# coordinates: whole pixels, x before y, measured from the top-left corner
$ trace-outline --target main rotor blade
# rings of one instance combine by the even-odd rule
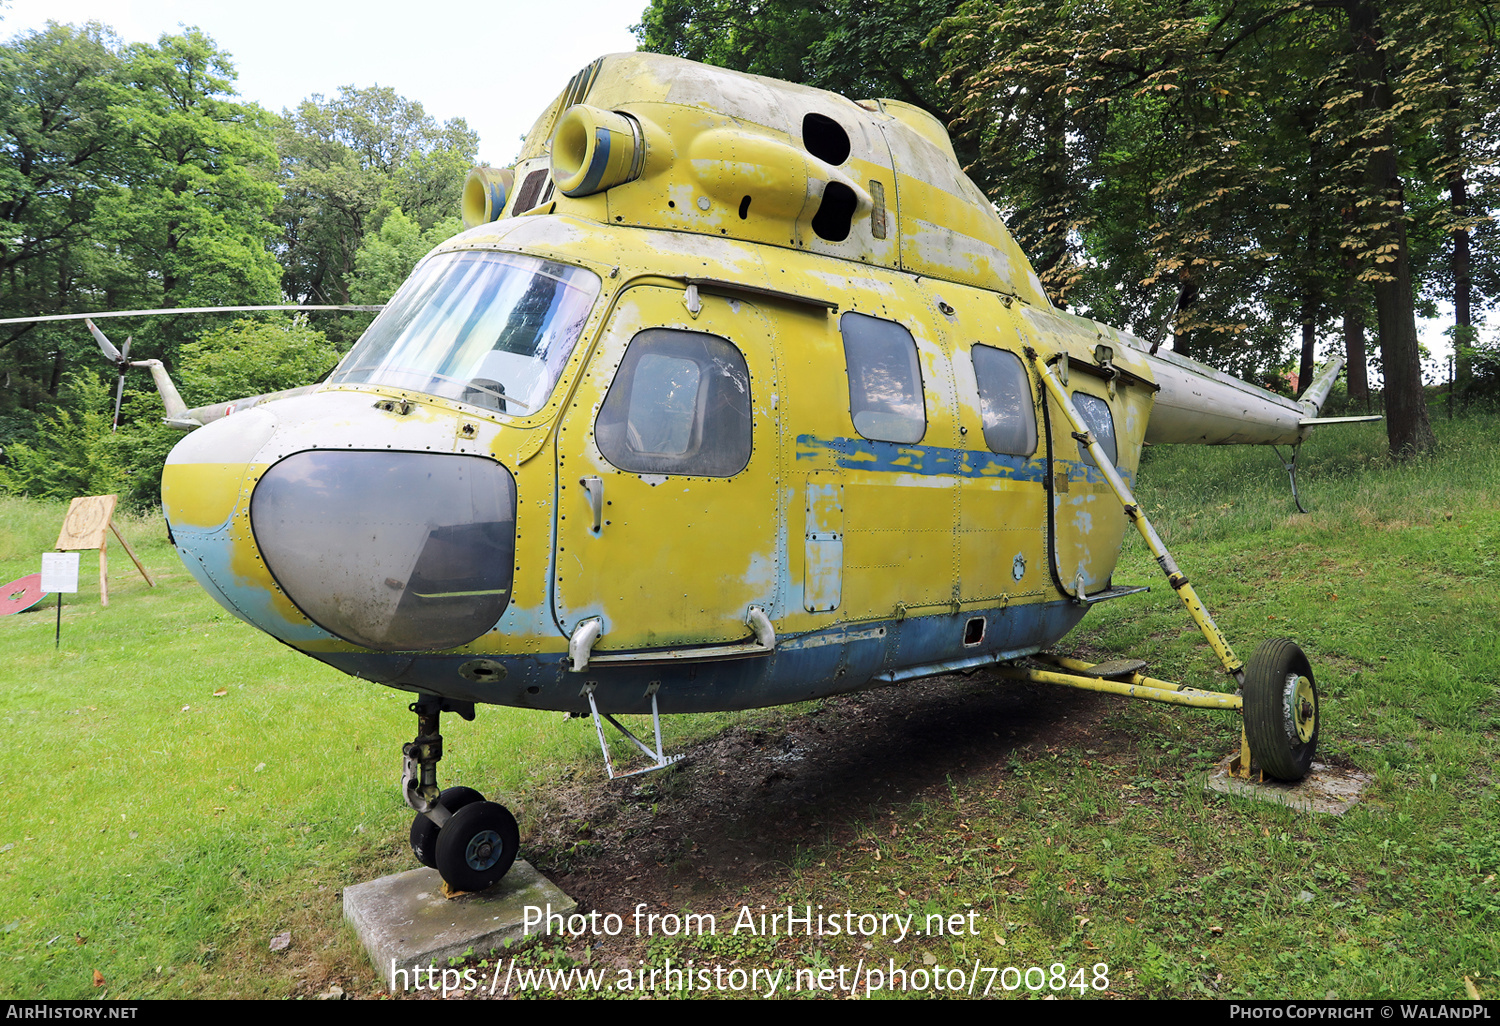
[[[257,306],[237,306],[154,309],[5,318],[0,318],[0,324],[13,324],[115,317],[234,312],[277,311],[331,311],[378,312],[384,309],[384,305],[261,305]]]

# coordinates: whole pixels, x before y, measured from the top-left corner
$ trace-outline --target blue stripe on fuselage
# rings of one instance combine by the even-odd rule
[[[841,468],[866,471],[938,476],[957,476],[973,478],[993,478],[1043,483],[1047,474],[1047,462],[1044,456],[1024,457],[972,450],[896,443],[844,437],[824,439],[809,435],[798,435],[796,457],[798,461],[830,457]],[[1053,462],[1065,468],[1070,478],[1102,484],[1106,479],[1097,468],[1079,461],[1058,459]],[[1132,473],[1120,471],[1128,483],[1134,478]]]

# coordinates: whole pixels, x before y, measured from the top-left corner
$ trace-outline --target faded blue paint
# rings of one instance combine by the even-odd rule
[[[222,526],[207,530],[171,526],[175,546],[183,563],[204,588],[230,612],[274,637],[295,647],[301,644],[335,640],[333,635],[310,623],[302,624],[290,622],[274,607],[274,594],[259,583],[244,581],[232,568],[236,541],[231,516]]]
[[[980,479],[1003,479],[1044,484],[1048,472],[1046,456],[1023,457],[973,450],[896,443],[844,437],[825,439],[805,434],[797,437],[796,460],[816,461],[820,458],[831,459],[836,466],[847,469],[928,476],[956,476]],[[1053,463],[1073,480],[1107,483],[1100,469],[1076,460],[1055,459]],[[1133,473],[1120,470],[1127,483],[1133,481]]]
[[[1087,608],[1063,601],[847,624],[783,638],[771,655],[713,661],[648,664],[597,664],[574,674],[562,654],[384,653],[308,653],[346,673],[408,691],[422,691],[464,701],[580,713],[589,711],[582,687],[592,681],[600,709],[614,713],[649,713],[648,685],[659,681],[658,701],[662,713],[688,713],[745,709],[795,702],[882,686],[893,676],[904,679],[944,672],[944,664],[998,662],[1039,651],[1058,641],[1082,619]],[[504,665],[505,677],[479,684],[460,675],[460,667],[479,657]],[[986,634],[979,645],[963,645],[965,626],[974,617],[986,618]],[[868,636],[882,628],[884,637]]]

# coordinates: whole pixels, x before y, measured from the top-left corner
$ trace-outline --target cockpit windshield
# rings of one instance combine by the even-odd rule
[[[524,255],[493,252],[461,251],[437,254],[422,263],[368,329],[328,381],[337,384],[379,384],[436,395],[507,414],[525,416],[542,408],[575,344],[601,287],[599,277],[589,270]]]

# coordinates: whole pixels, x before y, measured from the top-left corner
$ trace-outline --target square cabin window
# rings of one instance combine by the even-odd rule
[[[1035,405],[1026,371],[1019,357],[1011,352],[988,346],[975,344],[972,348],[972,359],[980,398],[983,433],[987,447],[995,453],[1028,456],[1035,452],[1037,444]]]
[[[925,435],[925,404],[915,342],[910,333],[900,324],[856,313],[845,313],[839,321],[845,348],[850,394],[850,412],[855,429],[864,439],[915,444]]]
[[[1115,429],[1108,403],[1102,398],[1080,392],[1074,392],[1072,398],[1075,406],[1093,436],[1102,446],[1112,465],[1118,465]],[[1098,466],[1091,454],[1079,442],[1078,447],[1081,461],[1089,466]]]
[[[630,343],[596,420],[596,442],[605,459],[617,468],[634,473],[730,477],[747,467],[752,447],[749,371],[743,356],[730,342],[713,335],[668,329],[648,329],[637,334]]]

